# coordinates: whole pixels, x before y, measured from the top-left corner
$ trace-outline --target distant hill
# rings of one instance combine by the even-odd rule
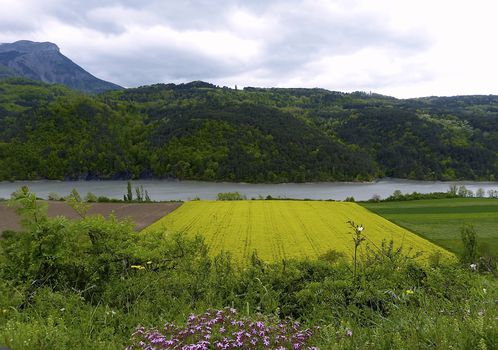
[[[0,78],[19,76],[52,84],[55,83],[62,84],[74,89],[90,93],[98,93],[110,90],[123,89],[120,86],[97,78],[86,71],[61,53],[57,45],[49,42],[35,42],[24,40],[16,42],[0,44]]]
[[[362,92],[346,93],[316,89],[272,89],[250,88],[237,90],[200,82],[184,84],[161,84],[107,92],[96,96],[88,96],[61,86],[13,77],[0,81],[0,180],[60,179],[172,178],[215,181],[280,182],[324,181],[361,181],[384,177],[432,180],[498,180],[498,96],[478,96],[432,97],[406,100]]]

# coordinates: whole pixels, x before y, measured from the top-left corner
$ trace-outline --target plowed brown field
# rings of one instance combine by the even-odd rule
[[[176,202],[174,203],[93,203],[88,215],[100,214],[107,217],[112,211],[118,218],[123,219],[128,217],[132,219],[135,224],[135,230],[141,230],[163,217],[167,214],[179,207],[182,203]],[[14,209],[7,207],[6,203],[0,203],[0,233],[6,230],[21,230],[20,221]],[[64,216],[70,219],[75,219],[79,218],[78,214],[69,206],[64,202],[58,202],[48,201],[48,215],[51,217],[60,216]]]

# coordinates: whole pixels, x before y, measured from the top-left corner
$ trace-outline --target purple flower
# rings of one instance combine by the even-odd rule
[[[199,316],[192,314],[188,316],[186,327],[178,327],[173,324],[166,324],[162,333],[154,329],[146,331],[143,327],[138,327],[133,334],[133,345],[129,346],[127,350],[168,350],[179,349],[186,350],[193,349],[197,350],[210,349],[252,349],[261,347],[275,349],[291,349],[298,350],[302,349],[315,350],[320,349],[308,345],[309,340],[313,333],[310,329],[301,329],[298,322],[282,321],[278,323],[260,319],[254,321],[246,317],[238,317],[236,310],[229,308],[215,311],[210,310]]]

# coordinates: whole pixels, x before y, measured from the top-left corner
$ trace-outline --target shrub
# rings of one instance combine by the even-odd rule
[[[372,202],[380,202],[381,200],[381,198],[379,194],[375,194],[367,201]]]
[[[428,263],[430,267],[434,268],[438,267],[441,263],[442,259],[442,255],[440,251],[435,251],[428,256]]]
[[[341,261],[345,261],[346,257],[346,253],[338,251],[333,249],[329,250],[317,258],[320,260],[325,261],[329,263],[335,263]]]
[[[464,225],[461,229],[461,237],[463,245],[463,250],[461,255],[461,259],[462,263],[477,263],[477,246],[478,248],[476,231],[472,225]]]
[[[85,197],[85,201],[91,203],[97,202],[98,201],[98,197],[94,194],[92,192],[88,192]]]
[[[55,201],[59,201],[64,199],[58,194],[54,192],[50,192],[49,194],[48,192],[48,200]]]
[[[485,192],[483,188],[478,188],[475,195],[477,199],[478,198],[484,198],[485,196]]]
[[[238,192],[225,192],[223,193],[218,193],[217,198],[217,200],[223,201],[238,200],[245,200],[247,196],[243,195],[242,195]]]

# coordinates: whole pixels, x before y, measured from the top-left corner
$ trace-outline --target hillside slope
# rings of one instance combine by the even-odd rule
[[[203,82],[183,84],[161,84],[132,89],[112,91],[95,96],[89,96],[55,85],[49,85],[18,78],[0,81],[0,180],[49,178],[54,179],[105,179],[157,177],[217,181],[272,182],[333,181],[363,181],[385,176],[403,178],[433,180],[493,180],[498,178],[498,96],[470,96],[401,100],[374,94],[333,92],[321,89],[268,89],[248,88],[240,90],[219,87]]]

